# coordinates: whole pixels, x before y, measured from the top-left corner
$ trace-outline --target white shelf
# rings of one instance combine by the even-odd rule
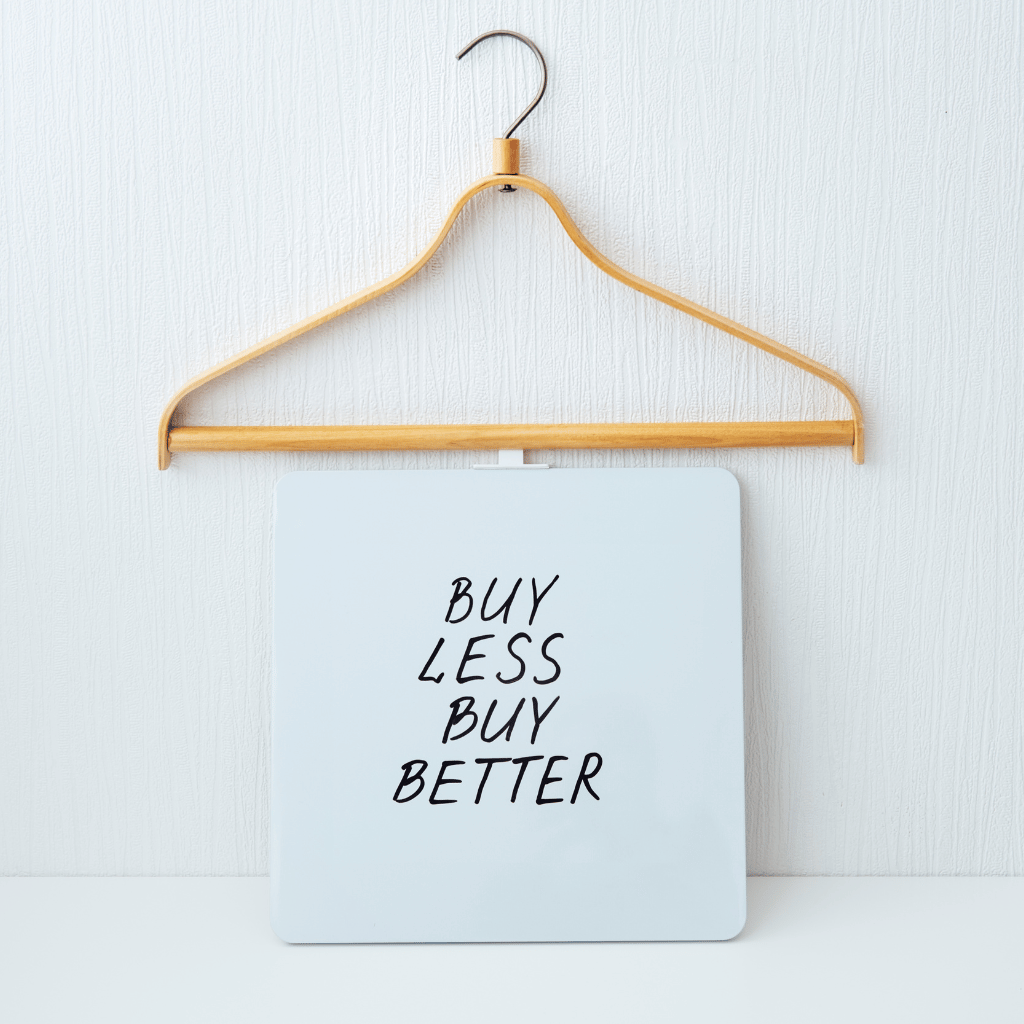
[[[40,1021],[167,1022],[400,1022],[404,1024],[519,1024],[688,1021],[801,1024],[948,1022],[1019,1023],[1024,1020],[1024,878],[758,878],[749,880],[749,919],[743,935],[728,943],[429,946],[287,946],[269,930],[267,879],[118,879],[0,878],[0,1019],[16,1024]]]

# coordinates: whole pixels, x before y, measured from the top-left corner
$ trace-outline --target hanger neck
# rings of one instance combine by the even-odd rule
[[[493,143],[493,173],[503,175],[519,175],[520,140],[512,138],[494,138]]]

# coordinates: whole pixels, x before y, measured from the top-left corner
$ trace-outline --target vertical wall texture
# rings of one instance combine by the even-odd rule
[[[514,40],[492,40],[458,64],[453,54],[480,31],[507,26],[533,37],[550,59],[550,92],[521,130],[524,170],[550,183],[593,242],[622,265],[836,367],[865,402],[868,463],[856,468],[844,450],[537,453],[555,466],[725,465],[739,477],[744,498],[750,871],[757,873],[1019,874],[1024,870],[1024,514],[1024,355],[1024,7],[1016,0],[720,0],[714,3],[480,2],[132,3],[11,3],[0,8],[0,99],[3,121],[0,197],[0,518],[0,872],[49,874],[249,874],[266,870],[272,489],[293,468],[464,467],[493,455],[190,455],[157,472],[154,430],[164,401],[192,374],[399,268],[428,241],[459,190],[489,169],[490,143],[535,90],[534,58]],[[182,411],[188,423],[368,423],[842,417],[844,404],[821,384],[604,278],[574,250],[534,195],[478,196],[428,269],[397,292],[198,394]]]

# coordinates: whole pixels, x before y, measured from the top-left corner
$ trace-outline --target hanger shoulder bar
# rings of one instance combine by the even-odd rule
[[[171,419],[177,407],[186,396],[205,384],[275,349],[323,324],[397,288],[423,268],[444,241],[465,205],[473,196],[487,188],[508,181],[507,176],[490,175],[472,184],[458,198],[444,223],[428,246],[406,267],[385,279],[354,294],[325,310],[313,315],[232,357],[218,364],[211,369],[193,378],[174,395],[164,410],[159,425],[159,469],[168,469],[170,458],[168,439]]]
[[[858,401],[846,381],[828,367],[764,335],[626,271],[599,252],[581,232],[555,193],[543,183],[527,176],[518,175],[515,180],[516,187],[523,187],[540,196],[551,208],[571,240],[589,260],[608,275],[638,291],[707,323],[795,366],[819,378],[839,390],[849,403],[854,424],[853,455],[855,463],[863,463],[863,415]]]

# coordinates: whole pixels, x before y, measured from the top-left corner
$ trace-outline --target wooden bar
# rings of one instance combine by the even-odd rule
[[[852,446],[854,442],[854,420],[828,421],[741,422],[733,423],[460,425],[363,426],[271,426],[259,427],[195,426],[170,428],[167,448],[171,453],[203,451],[319,451],[409,450],[566,449],[607,449],[716,448],[786,446]]]

